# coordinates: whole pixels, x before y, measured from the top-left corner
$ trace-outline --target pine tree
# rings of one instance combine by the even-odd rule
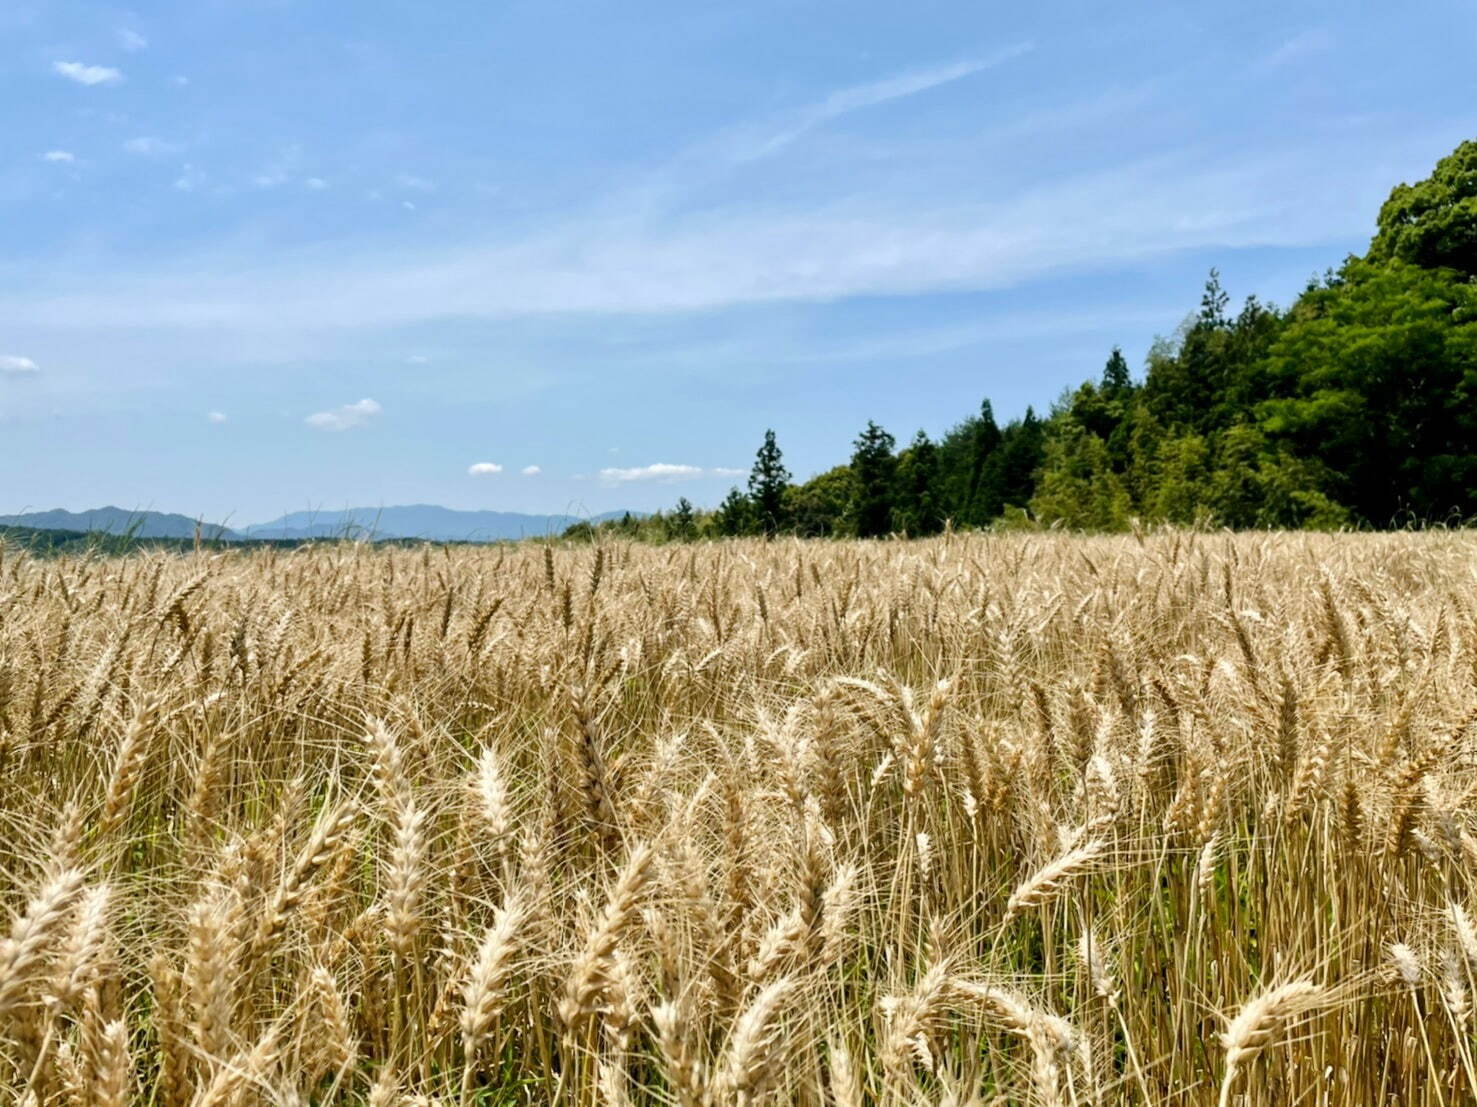
[[[719,535],[725,537],[736,537],[751,533],[752,510],[750,500],[735,486],[729,492],[714,514],[714,525]]]
[[[765,537],[771,537],[785,526],[785,492],[790,482],[790,474],[782,463],[782,454],[776,443],[773,429],[766,431],[764,441],[757,454],[748,482],[749,493],[757,525]]]
[[[856,492],[852,511],[855,533],[862,538],[886,536],[892,529],[893,500],[896,459],[892,453],[895,442],[894,437],[870,420],[866,428],[856,440],[851,465],[856,481]]]
[[[1119,347],[1114,346],[1103,372],[1101,387],[1104,394],[1111,398],[1117,398],[1129,391],[1132,386],[1129,366]]]
[[[937,447],[920,428],[909,447],[900,454],[897,461],[897,486],[894,525],[912,537],[925,537],[942,531],[944,519],[938,498],[939,464]]]
[[[982,401],[979,416],[974,425],[973,448],[967,497],[961,517],[964,522],[977,526],[986,525],[999,515],[1003,507],[995,490],[985,487],[984,479],[991,456],[1000,448],[1002,436],[994,416],[991,401],[987,398]]]
[[[669,532],[677,539],[685,541],[691,539],[695,532],[695,522],[693,506],[686,497],[680,497],[668,520]]]

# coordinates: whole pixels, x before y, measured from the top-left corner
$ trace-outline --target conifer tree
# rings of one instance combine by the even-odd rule
[[[757,452],[748,483],[755,521],[760,531],[767,537],[771,537],[785,526],[785,494],[790,482],[790,474],[782,463],[782,453],[776,443],[775,432],[771,429],[766,431],[763,443]]]
[[[896,439],[873,421],[869,421],[866,428],[855,441],[851,465],[856,481],[856,488],[852,511],[855,532],[858,537],[880,537],[892,532],[893,499],[896,459],[892,453]]]

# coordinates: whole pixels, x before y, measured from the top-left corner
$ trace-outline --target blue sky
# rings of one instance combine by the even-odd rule
[[[0,511],[121,504],[252,523],[295,508],[434,502],[454,507],[559,512],[717,502],[771,426],[798,477],[839,462],[869,417],[905,438],[921,427],[938,434],[990,396],[1002,418],[1048,404],[1122,345],[1134,364],[1195,305],[1207,268],[1217,264],[1232,295],[1290,300],[1309,275],[1364,247],[1391,184],[1417,178],[1474,129],[1477,11],[1471,4],[1027,4],[789,0],[712,3],[443,0],[199,0],[118,5],[57,0],[5,0],[0,26]]]

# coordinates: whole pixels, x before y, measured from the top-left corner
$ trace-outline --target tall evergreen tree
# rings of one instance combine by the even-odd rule
[[[1128,392],[1132,388],[1129,366],[1119,347],[1115,345],[1104,368],[1101,385],[1102,392],[1111,398],[1117,398]]]
[[[764,441],[757,453],[749,478],[748,486],[756,523],[764,536],[771,537],[785,526],[785,495],[790,483],[790,472],[782,465],[782,454],[776,443],[775,432],[771,429],[766,431]]]
[[[685,497],[680,497],[668,520],[669,533],[677,539],[685,541],[691,539],[695,533],[695,520],[693,506],[689,500]]]
[[[925,537],[943,530],[944,517],[938,498],[939,470],[938,448],[920,428],[911,444],[899,454],[897,461],[897,486],[893,525],[913,537]]]
[[[866,428],[856,440],[850,466],[855,476],[856,488],[852,511],[855,531],[859,537],[881,537],[891,532],[893,524],[893,501],[896,460],[892,453],[896,439],[873,421],[869,421]]]
[[[986,486],[984,479],[990,459],[1000,447],[1002,435],[994,416],[991,401],[986,397],[981,403],[980,413],[975,421],[968,489],[960,520],[970,525],[981,526],[988,524],[1002,512],[1003,505],[994,487]]]

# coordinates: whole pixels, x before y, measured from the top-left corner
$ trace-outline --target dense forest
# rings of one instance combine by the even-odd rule
[[[928,535],[952,527],[1059,525],[1090,530],[1124,530],[1132,520],[1245,528],[1369,528],[1458,523],[1477,515],[1477,142],[1468,141],[1439,162],[1429,179],[1395,188],[1379,213],[1377,231],[1367,252],[1312,280],[1285,310],[1251,297],[1235,309],[1213,269],[1198,306],[1172,336],[1154,342],[1139,380],[1116,347],[1098,375],[1063,395],[1048,411],[998,424],[989,401],[935,441],[921,430],[903,445],[875,422],[860,431],[849,460],[802,483],[792,482],[772,431],[758,450],[746,492],[735,487],[714,511],[698,512],[685,498],[669,513],[613,521],[605,527],[651,538],[777,534],[832,536]]]

